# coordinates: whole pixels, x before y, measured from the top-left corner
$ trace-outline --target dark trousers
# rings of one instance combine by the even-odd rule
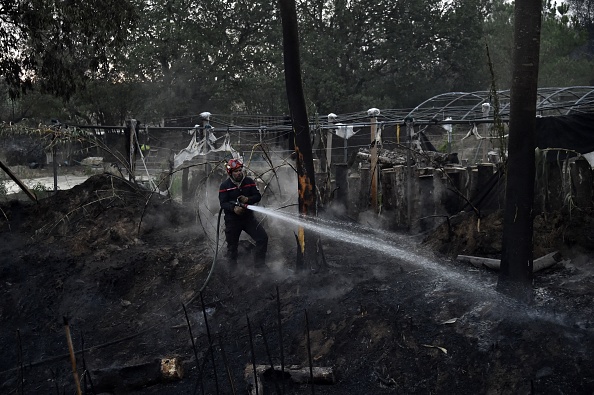
[[[237,263],[238,253],[238,245],[240,237],[242,231],[244,231],[255,241],[254,256],[254,267],[263,267],[265,264],[265,259],[267,250],[268,236],[261,224],[253,216],[250,218],[246,218],[239,221],[226,221],[225,226],[225,233],[227,245],[227,258],[232,265]]]

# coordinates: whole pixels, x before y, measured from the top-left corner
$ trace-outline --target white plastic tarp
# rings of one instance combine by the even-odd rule
[[[353,130],[353,126],[344,124],[337,123],[336,125],[335,123],[336,129],[334,129],[334,133],[338,136],[344,139],[344,138],[348,139],[353,136],[356,132]]]
[[[184,163],[193,159],[198,156],[203,156],[210,152],[231,152],[234,158],[238,158],[239,154],[230,144],[230,138],[229,134],[225,134],[223,142],[218,148],[215,148],[215,144],[218,139],[216,137],[211,131],[207,138],[197,141],[194,133],[188,146],[180,151],[179,153],[174,155],[174,169],[176,169]]]

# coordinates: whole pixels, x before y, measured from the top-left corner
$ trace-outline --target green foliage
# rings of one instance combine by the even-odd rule
[[[50,191],[52,190],[40,182],[38,182],[30,188],[32,191],[41,193]]]
[[[42,92],[48,92],[67,99],[90,77],[99,71],[109,68],[111,55],[125,44],[126,36],[136,17],[132,5],[127,0],[99,0],[91,2],[82,2],[55,0],[0,0],[0,15],[2,19],[0,26],[0,74],[8,84],[12,98],[16,97],[22,92],[29,90],[35,82]]]
[[[146,102],[150,99],[151,93],[148,89],[148,84],[142,84],[126,81],[122,81],[117,83],[104,79],[90,81],[84,90],[78,91],[69,103],[67,108],[72,114],[76,114],[77,119],[80,123],[87,124],[114,125],[123,125],[126,119],[133,118],[137,118],[143,123],[158,118],[142,112]]]
[[[540,39],[539,76],[539,87],[557,87],[589,85],[594,81],[594,63],[588,48],[588,35],[586,26],[574,17],[570,17],[569,8],[575,9],[572,2],[558,4],[547,0],[543,5],[543,16]],[[490,50],[494,73],[497,78],[499,88],[504,89],[511,87],[511,81],[513,38],[513,19],[514,3],[510,3],[503,0],[495,0],[489,3],[489,16],[485,21],[485,40]]]
[[[350,2],[340,1],[332,5],[320,0],[301,1],[299,11],[303,17],[302,24],[309,27],[301,29],[302,60],[306,93],[322,113],[361,111],[371,106],[392,108],[412,106],[435,94],[451,90],[475,90],[483,84],[481,55],[481,22],[484,10],[479,1],[463,0],[445,3],[437,0],[425,1],[410,0],[404,1],[387,0]]]
[[[30,187],[29,188],[31,192],[35,195],[37,199],[41,199],[47,197],[52,193],[53,189],[46,186],[40,182],[39,182],[34,185]]]
[[[569,6],[569,10],[575,23],[585,28],[592,33],[592,27],[594,27],[594,0],[566,0],[565,3]],[[593,37],[589,37],[590,41],[592,41]]]
[[[578,23],[575,18],[570,19],[568,15],[568,4],[563,4],[559,6],[548,0],[544,7],[541,36],[540,64],[539,75],[539,86],[543,87],[568,86],[582,86],[589,85],[594,79],[594,64],[592,56],[588,54],[588,36],[587,29]]]
[[[490,57],[489,62],[492,69],[492,74],[497,80],[497,84],[500,89],[509,89],[511,85],[512,58],[513,42],[513,24],[514,4],[503,0],[495,0],[490,2],[487,7],[489,12],[484,22],[484,42],[489,49]]]
[[[498,91],[497,81],[490,55],[489,47],[487,45],[486,49],[491,80],[490,89],[491,101],[493,108],[493,119],[494,121],[492,127],[494,134],[497,138],[498,146],[502,162],[506,163],[507,157],[507,142],[505,136],[505,128],[501,118],[501,110]]]
[[[284,114],[288,113],[284,79],[281,26],[276,3],[263,0],[240,0],[229,3],[212,0],[189,0],[158,2],[143,0],[105,0],[79,3],[51,0],[10,1],[0,0],[0,13],[5,22],[0,28],[0,73],[6,82],[0,89],[0,120],[42,122],[52,118],[71,123],[122,124],[126,118],[135,118],[146,124],[202,112]],[[301,65],[306,101],[321,114],[362,111],[368,108],[404,108],[414,106],[436,94],[452,91],[490,90],[492,75],[496,77],[499,90],[511,87],[511,64],[514,4],[504,0],[373,0],[347,1],[301,0],[296,2],[299,22]],[[594,69],[588,47],[589,0],[573,0],[559,5],[547,0],[543,8],[539,86],[589,85],[594,79]],[[29,95],[12,100],[20,88],[28,88]],[[62,101],[41,92],[50,92],[70,100]],[[487,45],[490,51],[492,74],[485,50]],[[10,48],[23,48],[18,57]]]
[[[145,107],[138,110],[149,118],[154,113],[167,117],[179,114],[197,113],[207,110],[213,112],[228,112],[237,106],[251,112],[271,111],[270,98],[279,97],[281,92],[271,95],[280,87],[282,58],[280,45],[280,27],[276,22],[275,2],[260,0],[243,0],[230,3],[211,0],[201,1],[191,0],[179,2],[137,2],[138,12],[143,15],[139,27],[133,34],[133,42],[128,53],[121,55],[119,66],[130,81],[142,82],[147,88]],[[278,112],[278,106],[273,106],[273,111]]]
[[[10,89],[5,82],[0,81],[0,122],[14,123],[19,122],[27,125],[33,127],[41,123],[49,123],[51,119],[66,119],[68,115],[61,100],[52,95],[40,93],[38,90],[32,89],[27,94],[17,98],[11,98],[9,92]]]

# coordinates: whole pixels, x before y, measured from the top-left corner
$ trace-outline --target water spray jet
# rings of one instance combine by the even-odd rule
[[[541,311],[533,306],[532,307],[498,292],[494,289],[471,278],[460,272],[421,255],[393,245],[393,240],[385,239],[385,233],[379,233],[377,229],[369,228],[340,221],[328,220],[296,214],[292,214],[285,212],[253,205],[245,205],[245,208],[262,214],[309,230],[331,239],[373,250],[385,255],[402,260],[421,269],[426,272],[432,273],[454,285],[459,289],[476,296],[480,300],[495,303],[505,308],[505,317],[515,316],[517,320],[537,318],[563,326],[569,326],[564,322],[567,317],[561,314],[553,314]],[[409,245],[409,239],[400,239],[401,243]]]

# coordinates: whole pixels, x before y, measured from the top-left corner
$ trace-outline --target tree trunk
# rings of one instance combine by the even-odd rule
[[[316,216],[315,176],[312,150],[307,112],[303,91],[300,67],[299,44],[295,0],[279,0],[280,13],[282,19],[284,63],[286,88],[294,135],[296,157],[296,166],[298,178],[299,213],[304,216]],[[298,249],[296,266],[298,270],[303,270],[306,266],[316,262],[316,249],[315,236],[301,226],[298,231]]]
[[[501,267],[498,284],[498,290],[523,300],[531,299],[532,293],[533,263],[533,215],[535,168],[535,127],[540,38],[541,14],[542,7],[541,0],[516,0],[514,15],[514,34],[513,77],[510,102],[509,148],[503,235]]]

